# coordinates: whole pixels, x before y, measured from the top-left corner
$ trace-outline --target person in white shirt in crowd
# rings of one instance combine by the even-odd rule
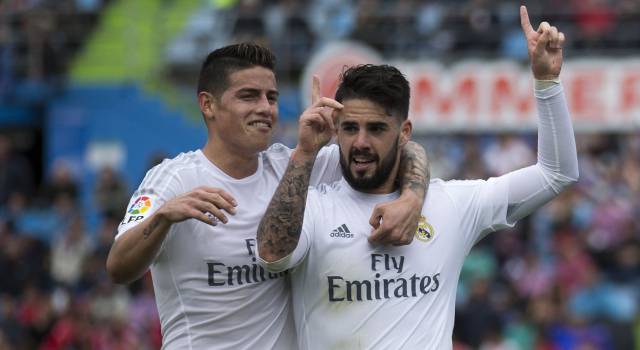
[[[107,259],[107,269],[114,283],[130,283],[150,269],[161,323],[164,349],[294,349],[296,344],[287,278],[288,272],[269,273],[256,263],[255,231],[293,151],[281,144],[269,145],[278,117],[278,92],[274,70],[275,58],[268,49],[252,44],[238,44],[221,48],[209,54],[202,67],[198,88],[198,101],[208,132],[207,142],[202,149],[183,153],[152,168],[134,193]],[[412,144],[404,148],[406,190],[400,199],[382,204],[372,214],[375,225],[374,237],[383,243],[408,244],[417,226],[427,184],[426,154],[420,145]],[[320,151],[311,179],[312,184],[333,182],[341,177],[338,146],[329,146]],[[330,99],[321,99],[307,111],[325,114],[343,106]]]
[[[490,176],[497,176],[523,167],[535,160],[535,154],[523,140],[513,135],[500,135],[497,140],[488,147],[484,153],[482,159],[488,171]]]
[[[395,67],[384,65],[360,65],[345,71],[335,97],[344,107],[334,112],[335,120],[303,116],[299,128],[299,141],[293,156],[260,224],[257,234],[259,261],[272,272],[291,270],[294,314],[300,349],[451,349],[457,284],[464,259],[474,245],[488,233],[512,226],[519,220],[552,199],[578,179],[577,155],[573,130],[562,87],[558,79],[562,63],[563,34],[544,21],[535,32],[530,23],[526,9],[522,6],[520,14],[535,80],[535,94],[538,113],[538,156],[536,164],[487,180],[453,181],[432,180],[424,204],[416,240],[406,246],[383,246],[369,242],[367,214],[378,203],[395,199],[398,195],[396,181],[400,150],[410,139],[412,127],[408,117],[410,89],[405,77]],[[344,179],[331,184],[309,189],[309,179],[318,151],[334,134],[334,121]]]

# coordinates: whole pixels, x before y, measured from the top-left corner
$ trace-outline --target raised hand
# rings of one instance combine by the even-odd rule
[[[527,41],[528,52],[531,62],[531,66],[534,78],[541,80],[552,80],[558,78],[559,76],[563,60],[562,47],[565,41],[565,37],[563,33],[558,31],[556,27],[551,25],[545,21],[540,24],[537,30],[534,30],[530,22],[527,10],[525,6],[520,6],[520,14],[521,26]]]
[[[336,101],[330,98],[321,96],[320,89],[320,82],[318,76],[313,76],[312,91],[312,105],[304,111],[299,120],[299,136],[297,149],[305,153],[314,154],[318,152],[320,148],[327,144],[333,136],[335,132],[333,120],[333,112],[338,109],[342,109],[343,105]]]

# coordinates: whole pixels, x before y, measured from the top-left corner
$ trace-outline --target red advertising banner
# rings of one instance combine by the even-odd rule
[[[537,121],[533,93],[533,79],[528,66],[508,61],[463,60],[451,65],[445,65],[439,62],[419,61],[393,61],[388,63],[397,66],[407,77],[411,85],[411,101],[410,116],[416,132],[473,131],[491,132],[535,130]],[[640,129],[640,59],[576,59],[565,62],[561,76],[563,86],[576,131],[632,131]],[[362,63],[379,63],[383,61],[372,51],[356,44],[341,43],[328,46],[316,54],[307,67],[301,84],[305,97],[310,94],[310,78],[314,73],[320,76],[323,95],[333,96],[339,80],[339,75],[346,66]]]

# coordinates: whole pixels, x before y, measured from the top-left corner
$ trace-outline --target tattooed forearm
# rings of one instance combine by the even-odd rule
[[[143,231],[143,238],[146,239],[147,239],[156,228],[158,225],[158,220],[153,220],[156,218],[152,218],[151,222],[149,224]]]
[[[399,176],[401,193],[403,193],[408,190],[413,191],[418,198],[424,198],[429,185],[430,177],[430,172],[428,160],[426,153],[423,147],[417,143],[410,140],[403,149],[402,153]]]
[[[294,156],[290,161],[287,169],[258,227],[257,238],[260,255],[264,260],[274,262],[290,254],[297,246],[302,227],[307,194],[312,167],[315,159],[303,160],[296,160]]]

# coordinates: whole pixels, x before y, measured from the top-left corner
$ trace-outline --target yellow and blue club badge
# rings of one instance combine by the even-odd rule
[[[417,230],[415,234],[416,238],[421,241],[423,242],[427,242],[431,241],[434,237],[435,236],[435,232],[432,226],[427,222],[425,217],[421,215],[419,222]]]

